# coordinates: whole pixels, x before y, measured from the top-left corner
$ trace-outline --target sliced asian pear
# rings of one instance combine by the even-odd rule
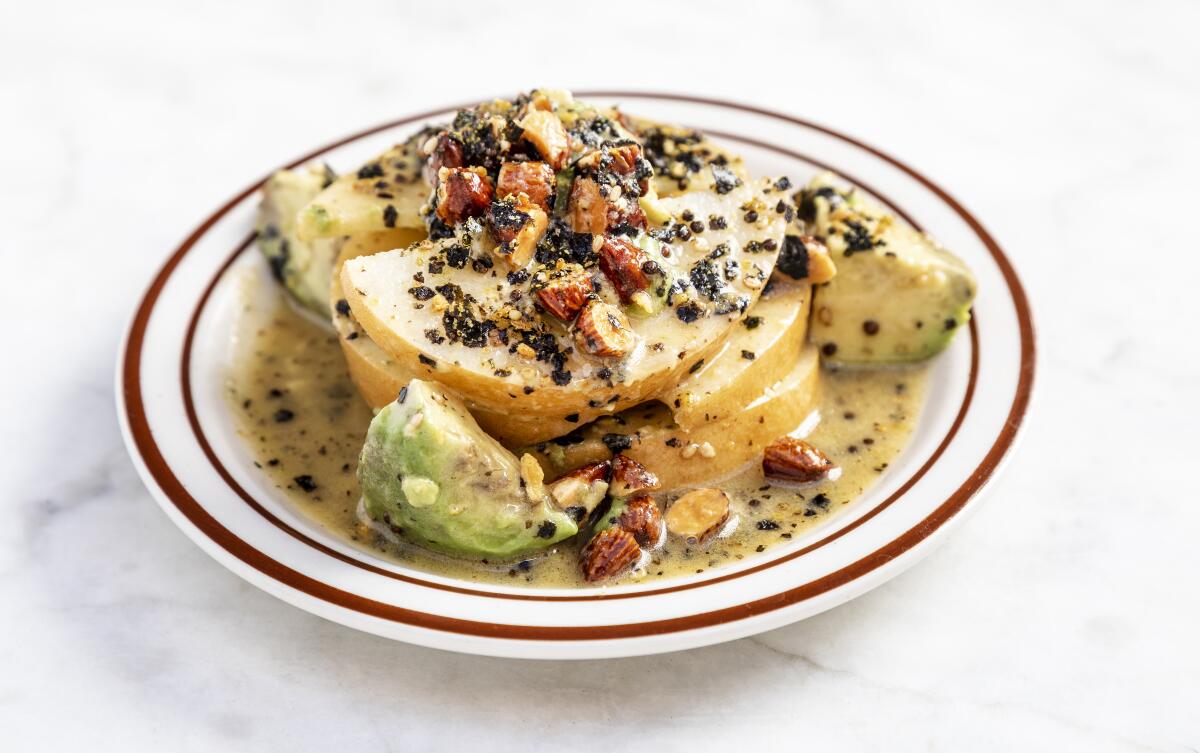
[[[665,491],[714,482],[730,475],[749,463],[761,461],[764,448],[780,437],[798,430],[817,406],[820,369],[817,349],[807,345],[786,377],[766,390],[738,413],[723,420],[700,425],[691,431],[684,430],[675,423],[668,408],[657,401],[633,408],[615,416],[602,418],[564,437],[527,448],[545,468],[547,476],[559,475],[567,470],[608,458],[617,451],[639,462],[656,475]]]
[[[395,146],[359,168],[340,177],[309,202],[297,215],[297,235],[303,240],[401,228],[425,229],[420,212],[421,207],[429,201],[433,189],[424,176],[425,157],[421,152],[421,145],[437,133],[431,129],[424,129],[402,143]]]
[[[625,119],[641,141],[645,155],[654,169],[654,176],[649,183],[660,198],[690,191],[709,190],[716,186],[725,189],[747,180],[747,173],[741,157],[711,142],[702,132],[687,128],[655,122],[651,120],[625,115]]]
[[[694,365],[710,356],[752,308],[773,268],[786,223],[778,214],[755,210],[777,202],[770,182],[726,192],[698,191],[662,201],[673,219],[658,239],[642,233],[634,238],[653,263],[652,285],[639,300],[622,309],[631,330],[629,351],[586,353],[575,344],[572,331],[539,304],[532,286],[567,262],[580,263],[591,277],[595,299],[619,308],[622,304],[616,290],[599,268],[591,237],[573,234],[559,223],[547,233],[530,268],[513,270],[493,260],[490,237],[476,219],[465,222],[454,237],[353,260],[342,268],[343,289],[354,316],[374,342],[400,364],[459,393],[468,404],[506,414],[561,419],[571,415],[582,423],[654,398],[678,383]],[[725,228],[698,234],[675,232],[691,217],[725,216]]]
[[[331,296],[332,318],[346,361],[348,372],[359,393],[372,409],[378,410],[391,403],[402,388],[419,375],[418,370],[402,363],[381,349],[358,324],[345,300],[340,279],[335,277]],[[513,415],[467,403],[468,410],[485,431],[510,449],[537,442],[569,432],[579,425],[578,419],[573,421],[563,417]]]
[[[805,347],[812,288],[805,282],[775,281],[769,286],[737,331],[726,340],[721,349],[703,363],[698,370],[661,399],[672,409],[675,422],[682,428],[689,430],[736,415],[771,385],[785,378]]]

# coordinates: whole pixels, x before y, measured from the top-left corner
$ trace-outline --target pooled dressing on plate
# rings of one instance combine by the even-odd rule
[[[585,587],[578,556],[584,534],[517,562],[455,559],[414,546],[361,516],[356,464],[372,413],[349,378],[336,334],[295,309],[281,294],[243,298],[235,352],[226,385],[229,403],[255,464],[298,509],[330,534],[370,554],[420,570],[467,581],[547,587]],[[668,535],[663,545],[644,556],[636,569],[608,582],[623,583],[701,573],[789,542],[860,496],[880,477],[907,443],[923,402],[927,368],[823,371],[815,427],[805,437],[841,468],[840,476],[798,489],[766,482],[757,461],[730,478],[709,485],[726,490],[731,500],[731,518],[719,537],[697,548]],[[664,511],[683,491],[654,495]]]

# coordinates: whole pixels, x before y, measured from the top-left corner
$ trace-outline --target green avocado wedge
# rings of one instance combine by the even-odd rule
[[[949,345],[957,331],[968,322],[978,283],[964,262],[926,236],[866,201],[855,189],[842,190],[834,186],[829,175],[819,176],[798,194],[799,215],[810,233],[825,241],[838,272],[832,280],[814,289],[810,339],[820,348],[824,362],[852,364],[893,364],[917,362],[933,357]]]
[[[336,257],[341,245],[340,238],[324,238],[307,241],[300,240],[296,233],[296,213],[335,179],[328,167],[310,166],[296,169],[276,171],[265,183],[256,227],[258,246],[266,258],[274,275],[296,301],[324,318],[329,316],[329,289]]]
[[[539,550],[577,534],[577,522],[553,505],[538,479],[522,480],[522,462],[479,427],[460,401],[429,382],[413,379],[394,402],[384,407],[371,422],[359,462],[358,475],[368,515],[421,546],[455,556],[510,559]]]

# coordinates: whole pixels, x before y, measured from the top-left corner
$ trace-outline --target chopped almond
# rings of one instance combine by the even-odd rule
[[[610,487],[610,494],[616,498],[623,498],[659,488],[659,479],[640,463],[623,454],[617,454],[612,461],[612,479]]]
[[[607,227],[608,217],[608,205],[600,191],[599,184],[590,177],[578,177],[574,181],[570,192],[568,218],[572,230],[577,233],[602,234]]]
[[[580,510],[579,519],[593,510],[606,495],[609,484],[608,480],[611,464],[607,460],[589,464],[576,469],[553,481],[548,488],[552,499],[563,510]]]
[[[649,547],[657,544],[662,534],[663,519],[661,511],[655,501],[649,496],[643,495],[627,501],[616,522],[617,527],[630,533],[640,546]]]
[[[825,478],[837,467],[824,453],[803,440],[785,436],[776,440],[766,447],[764,451],[762,465],[765,477],[804,483],[811,483]]]
[[[493,202],[489,207],[486,218],[487,227],[498,245],[494,252],[503,258],[514,268],[523,268],[532,260],[538,242],[546,230],[548,219],[546,212],[519,196]]]
[[[481,169],[473,169],[461,168],[443,168],[438,172],[437,205],[437,215],[448,224],[455,225],[469,218],[483,215],[491,203],[493,192],[491,181]]]
[[[442,168],[457,168],[465,165],[461,143],[454,137],[444,131],[438,134],[433,150],[429,158],[429,168],[433,176],[437,176]]]
[[[555,172],[546,162],[505,162],[500,166],[496,191],[499,198],[524,194],[535,204],[548,212],[553,199],[555,187]]]
[[[575,323],[575,338],[578,345],[587,352],[595,356],[621,358],[632,350],[637,338],[624,314],[616,307],[596,299],[590,299],[578,316]]]
[[[611,237],[605,237],[599,253],[599,265],[601,270],[612,283],[623,303],[628,304],[632,301],[635,294],[648,288],[650,284],[642,266],[649,260],[641,249],[622,239]]]
[[[582,553],[583,559],[582,564],[585,580],[592,582],[614,576],[634,564],[642,554],[634,535],[622,529],[614,527],[598,532],[585,547]]]
[[[516,124],[523,129],[524,138],[536,147],[538,151],[545,160],[555,170],[562,168],[566,161],[570,146],[570,138],[558,117],[552,113],[542,109],[532,109]]]
[[[830,281],[836,274],[836,268],[831,255],[825,244],[816,238],[808,235],[800,237],[808,255],[808,278],[811,284],[818,284]]]
[[[535,284],[536,294],[541,305],[550,313],[564,322],[570,323],[583,307],[593,290],[589,276],[581,265],[571,264],[548,274],[544,284],[539,282]]]
[[[670,506],[665,517],[667,528],[671,533],[684,539],[690,543],[702,543],[718,532],[729,516],[729,498],[725,492],[714,488],[703,488],[689,492],[678,499]]]

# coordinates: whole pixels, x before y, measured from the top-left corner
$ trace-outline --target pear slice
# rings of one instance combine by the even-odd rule
[[[569,470],[610,457],[618,450],[643,465],[658,477],[664,490],[709,484],[731,475],[749,463],[761,460],[763,449],[774,440],[797,430],[816,407],[819,394],[820,363],[816,348],[810,345],[805,347],[785,379],[768,388],[738,413],[720,421],[703,424],[688,432],[672,420],[671,410],[659,403],[649,403],[594,422],[565,437],[541,443],[528,449],[543,466],[548,477],[558,476]]]
[[[673,228],[687,225],[689,218],[722,218],[699,233],[677,233],[669,244],[643,234],[637,239],[659,266],[649,291],[658,296],[647,309],[626,309],[637,342],[623,358],[595,358],[581,351],[567,326],[540,310],[529,288],[527,270],[510,270],[493,259],[484,230],[471,220],[460,227],[459,236],[351,260],[340,271],[344,293],[356,320],[378,346],[399,364],[458,393],[470,405],[504,414],[586,422],[659,396],[681,380],[695,364],[711,355],[750,311],[773,268],[785,227],[783,216],[771,210],[784,194],[765,180],[724,191],[697,191],[661,200]],[[594,267],[590,271],[599,299],[620,306],[614,286]]]
[[[421,207],[430,199],[431,187],[423,173],[425,160],[420,151],[421,146],[435,132],[428,128],[420,131],[404,142],[393,147],[354,171],[341,176],[324,189],[300,210],[296,218],[296,234],[302,241],[401,228],[424,229],[425,225],[420,213]]]
[[[737,414],[771,385],[785,378],[805,347],[812,288],[807,283],[778,280],[778,275],[736,332],[693,374],[661,399],[672,409],[674,420],[681,428],[691,431],[705,424],[721,421]]]

